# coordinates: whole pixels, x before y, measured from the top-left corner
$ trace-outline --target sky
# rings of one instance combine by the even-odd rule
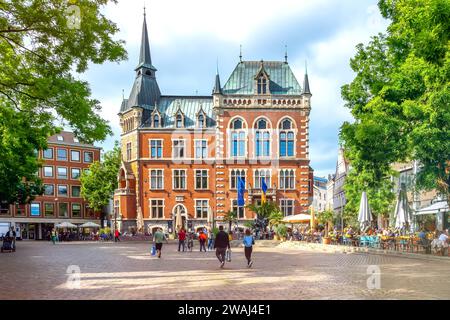
[[[241,44],[243,60],[284,60],[285,50],[287,45],[288,61],[299,83],[303,86],[306,60],[311,91],[310,138],[310,160],[316,176],[326,177],[335,172],[337,158],[339,129],[344,121],[353,121],[349,111],[345,106],[340,93],[341,86],[352,81],[355,75],[348,64],[356,52],[355,48],[358,43],[368,43],[371,36],[386,30],[388,22],[382,18],[377,7],[377,0],[229,0],[225,1],[207,0],[145,0],[152,63],[158,69],[156,76],[162,95],[210,95],[214,84],[217,62],[223,86],[239,60],[239,52]],[[80,78],[89,81],[92,91],[92,96],[100,101],[102,106],[101,115],[110,122],[114,135],[99,144],[106,151],[112,149],[115,140],[121,140],[118,114],[122,98],[122,89],[127,99],[135,77],[134,69],[138,62],[143,16],[144,0],[119,0],[117,4],[109,4],[103,11],[107,18],[116,23],[120,31],[114,38],[125,40],[129,60],[118,63],[106,63],[102,65],[92,65]]]

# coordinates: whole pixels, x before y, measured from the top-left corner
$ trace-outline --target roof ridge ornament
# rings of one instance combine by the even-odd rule
[[[285,61],[286,65],[288,62],[288,58],[287,45],[285,45]]]
[[[240,59],[240,63],[244,62],[242,60],[242,45],[240,45],[240,53],[239,57]]]

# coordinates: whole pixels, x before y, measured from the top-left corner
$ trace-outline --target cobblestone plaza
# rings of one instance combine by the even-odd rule
[[[104,243],[60,243],[56,245],[45,242],[24,242],[17,243],[17,252],[0,254],[0,263],[2,270],[0,277],[0,299],[142,299],[217,300],[272,299],[276,300],[305,299],[450,299],[449,260],[428,260],[367,254],[314,252],[288,248],[266,247],[254,247],[254,268],[247,269],[242,248],[233,248],[232,262],[226,264],[224,269],[220,269],[214,252],[176,252],[177,246],[173,243],[164,246],[162,259],[150,256],[150,243],[138,242]],[[368,289],[369,266],[374,266],[380,270],[380,289]],[[80,267],[80,287],[74,286],[68,273],[68,266]]]

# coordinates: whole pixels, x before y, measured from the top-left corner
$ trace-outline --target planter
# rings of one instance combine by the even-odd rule
[[[274,235],[274,240],[279,241],[277,240],[281,240],[280,239],[278,235]]]
[[[323,240],[323,244],[329,245],[330,243],[331,245],[331,238],[329,237],[325,237],[321,240]]]

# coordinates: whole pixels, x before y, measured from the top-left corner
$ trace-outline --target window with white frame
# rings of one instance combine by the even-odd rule
[[[267,86],[267,82],[268,82],[265,76],[263,75],[262,75],[258,78],[257,83],[257,90],[258,94],[264,94],[268,93]]]
[[[267,186],[267,188],[271,188],[271,171],[268,169],[256,169],[254,173],[254,188],[259,189],[261,189],[262,185],[263,178]]]
[[[231,141],[230,152],[231,157],[245,157],[246,153],[246,130],[245,125],[243,120],[239,118],[233,120],[231,125],[230,140]]]
[[[44,184],[44,195],[47,196],[54,196],[55,192],[55,189],[53,184]]]
[[[186,170],[182,170],[177,169],[173,170],[173,189],[186,189]]]
[[[150,140],[150,156],[152,159],[161,158],[162,158],[162,140],[152,140],[154,139]]]
[[[268,122],[264,119],[259,119],[256,124],[255,139],[255,151],[256,157],[266,157],[270,156],[270,135]]]
[[[43,169],[44,173],[44,177],[53,177],[53,167],[51,166],[44,166]]]
[[[76,150],[71,150],[71,161],[75,162],[79,162],[81,161],[80,158],[80,151]]]
[[[68,186],[66,185],[58,185],[58,196],[60,196],[67,197],[68,195]]]
[[[285,216],[293,215],[294,213],[294,199],[280,199],[280,208],[284,215]]]
[[[72,217],[82,218],[82,207],[80,203],[72,203],[71,205]]]
[[[84,162],[87,163],[92,163],[94,159],[94,157],[93,152],[88,151],[84,151]]]
[[[198,169],[196,170],[195,171],[195,188],[198,189],[208,189],[208,170],[204,169]]]
[[[290,190],[295,188],[295,173],[293,169],[281,169],[279,173],[279,183],[280,189],[286,189]]]
[[[198,199],[200,200],[196,200],[195,204],[196,218],[201,219],[206,219],[207,217],[208,212],[209,200],[205,199]]]
[[[157,114],[156,113],[153,117],[153,127],[155,128],[159,128],[160,126],[160,116]]]
[[[46,159],[53,159],[53,148],[50,148],[43,150],[43,158]]]
[[[57,151],[57,160],[62,161],[67,161],[68,157],[67,156],[67,149],[62,149],[58,148]]]
[[[184,126],[184,118],[183,114],[179,113],[176,116],[176,128],[183,128]]]
[[[66,167],[57,167],[57,178],[60,179],[67,179],[68,177],[68,171]]]
[[[184,158],[185,156],[185,140],[183,139],[176,139],[178,140],[173,140],[172,150],[173,158]]]
[[[202,113],[201,112],[198,116],[198,128],[205,128],[206,126],[205,115]]]
[[[290,157],[295,155],[295,151],[294,144],[295,143],[294,136],[292,121],[288,119],[284,119],[280,124],[279,141],[279,151],[280,157]]]
[[[162,199],[150,199],[150,214],[152,219],[160,219],[164,217],[164,200]]]
[[[231,210],[237,213],[237,217],[238,219],[242,219],[245,218],[245,207],[243,206],[238,206],[237,199],[232,199],[231,202]]]
[[[74,179],[79,179],[81,174],[81,172],[80,168],[71,168],[71,178]]]
[[[246,183],[246,171],[243,169],[232,169],[230,172],[230,188],[233,189],[237,189],[238,185],[238,178],[240,178],[244,180],[244,186]]]
[[[203,140],[195,140],[195,158],[198,159],[202,159],[207,158],[207,140],[205,139],[201,139]]]
[[[150,170],[150,189],[163,189],[164,187],[164,177],[163,170],[161,169],[154,169]]]

